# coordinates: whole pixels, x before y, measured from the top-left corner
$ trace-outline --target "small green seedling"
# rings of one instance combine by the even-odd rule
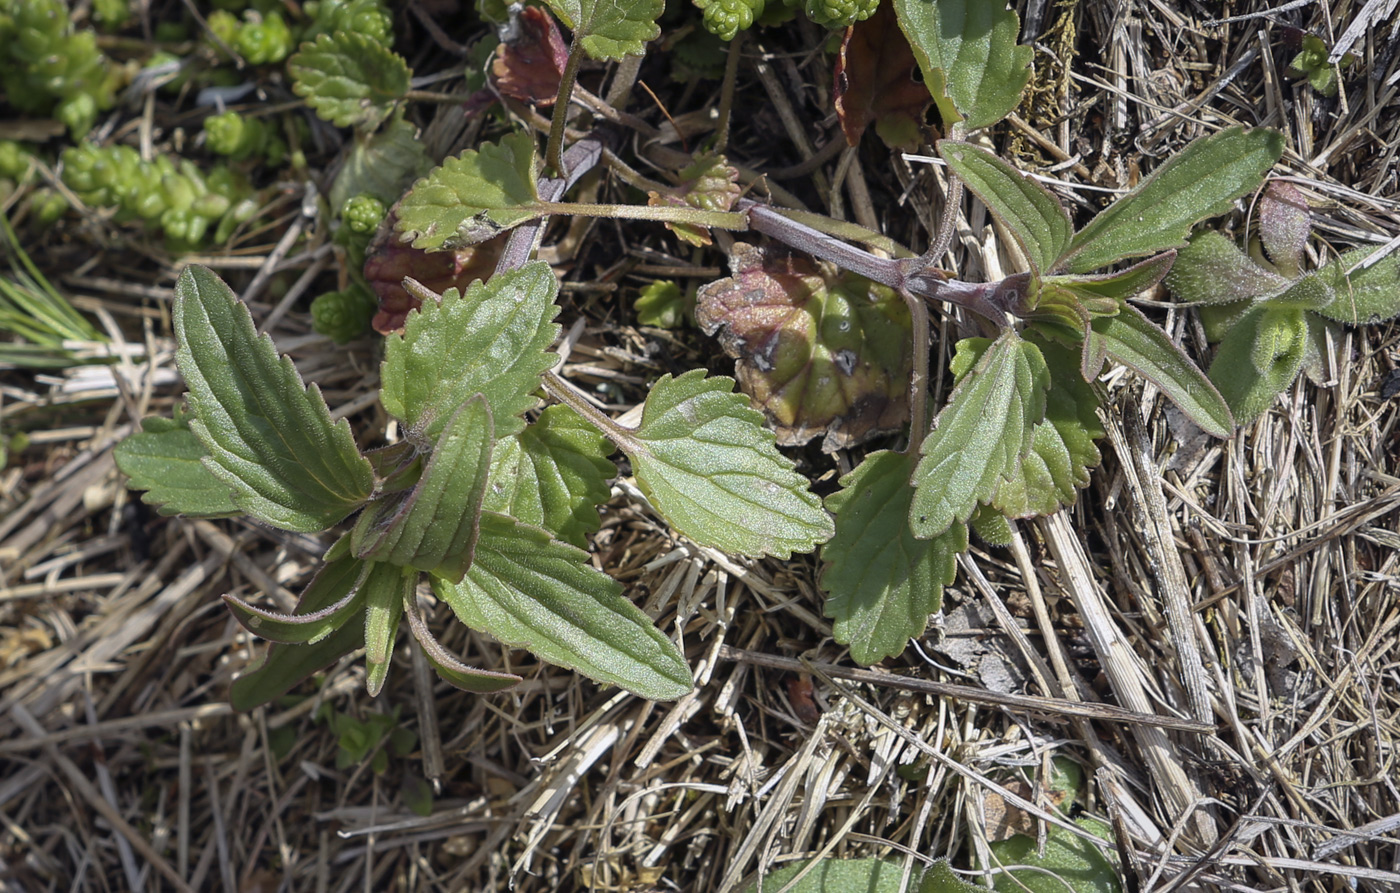
[[[1320,382],[1323,355],[1328,334],[1342,324],[1358,325],[1390,319],[1400,314],[1400,255],[1364,248],[1346,252],[1313,271],[1306,268],[1306,249],[1312,231],[1309,207],[1301,191],[1282,180],[1269,183],[1258,203],[1257,232],[1244,252],[1220,232],[1206,230],[1196,235],[1180,254],[1166,282],[1181,300],[1199,304],[1208,339],[1220,346],[1208,373],[1241,423],[1253,422],[1292,384],[1301,369]]]
[[[1329,62],[1330,50],[1322,39],[1313,34],[1303,34],[1302,39],[1302,48],[1289,63],[1288,73],[1293,76],[1306,79],[1313,90],[1325,96],[1335,96],[1338,91],[1338,74],[1341,69],[1349,66],[1357,60],[1352,53],[1345,53],[1335,65]]]

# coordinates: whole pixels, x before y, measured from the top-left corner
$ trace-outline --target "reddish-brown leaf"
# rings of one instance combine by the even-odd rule
[[[907,389],[911,366],[909,313],[903,300],[890,289],[807,257],[735,243],[729,262],[734,275],[702,287],[697,298],[696,320],[707,334],[716,335],[728,354],[736,358],[736,376],[743,391],[773,423],[780,445],[801,445],[824,433],[823,450],[830,452],[852,446],[876,434],[897,430],[908,418]]]
[[[367,282],[378,298],[379,308],[372,320],[374,330],[384,335],[402,329],[407,314],[421,304],[402,287],[403,278],[410,277],[439,294],[449,288],[465,289],[472,281],[487,278],[493,273],[505,244],[507,233],[482,243],[454,251],[426,252],[398,240],[391,221],[368,248],[363,270]]]
[[[897,24],[892,3],[882,3],[872,17],[846,29],[835,69],[835,106],[849,145],[856,146],[866,128],[873,122],[877,133],[890,148],[915,152],[921,144],[925,111],[931,100],[927,86],[915,79],[918,69],[912,50]]]
[[[555,102],[569,52],[557,24],[547,11],[541,7],[525,6],[513,20],[514,27],[511,36],[500,44],[492,63],[492,73],[498,90],[505,96],[541,106],[551,105]]]

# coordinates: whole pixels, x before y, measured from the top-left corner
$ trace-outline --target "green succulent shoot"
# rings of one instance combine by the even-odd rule
[[[1165,282],[1179,299],[1199,304],[1207,338],[1220,346],[1208,373],[1241,424],[1256,420],[1303,370],[1315,381],[1321,381],[1321,359],[1328,329],[1341,324],[1356,325],[1387,320],[1400,314],[1400,254],[1377,257],[1374,247],[1348,251],[1318,269],[1306,269],[1305,249],[1312,232],[1309,207],[1301,192],[1284,181],[1269,183],[1258,204],[1258,231],[1244,252],[1219,231],[1201,231],[1179,255]]]

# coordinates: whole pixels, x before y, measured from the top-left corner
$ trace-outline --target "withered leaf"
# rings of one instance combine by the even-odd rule
[[[664,192],[650,191],[648,202],[649,206],[670,206],[722,212],[729,211],[741,193],[737,170],[729,165],[722,155],[707,153],[696,158],[693,163],[679,172],[680,184]],[[708,227],[692,224],[667,222],[666,226],[681,240],[695,246],[707,246],[713,243]]]
[[[367,250],[363,270],[367,282],[378,298],[379,308],[372,320],[374,330],[384,335],[401,329],[409,312],[418,308],[420,302],[403,288],[404,277],[411,277],[438,294],[454,287],[463,290],[474,280],[489,278],[494,271],[508,234],[504,234],[488,241],[453,251],[424,251],[397,240],[391,220],[387,226],[383,226]]]
[[[931,100],[928,88],[914,76],[918,70],[914,55],[896,20],[893,4],[882,4],[872,17],[846,29],[835,69],[835,105],[848,145],[855,146],[870,123],[874,122],[877,133],[890,148],[911,152],[916,151],[921,143],[925,111]]]
[[[493,60],[491,71],[497,88],[505,96],[541,106],[551,105],[555,102],[568,56],[568,48],[553,17],[542,7],[526,6],[513,18],[511,35],[500,44]]]
[[[828,452],[852,446],[878,434],[896,430],[908,420],[907,389],[911,369],[910,322],[907,306],[893,290],[803,256],[736,242],[729,261],[733,276],[703,286],[697,298],[696,320],[707,334],[716,335],[727,353],[736,359],[736,376],[742,389],[774,425],[780,445],[800,445],[824,434],[822,449]]]

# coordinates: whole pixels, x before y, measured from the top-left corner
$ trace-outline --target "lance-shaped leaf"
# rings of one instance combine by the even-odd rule
[[[405,598],[412,597],[418,577],[418,572],[384,562],[372,562],[367,573],[358,587],[365,604],[364,644],[367,669],[366,688],[371,697],[377,696],[383,685],[390,667]]]
[[[999,0],[893,0],[899,23],[919,62],[926,84],[948,126],[963,120],[968,131],[997,123],[1016,107],[1031,75],[1032,48],[1016,44],[1020,28],[1018,17]]]
[[[1105,274],[1046,277],[1046,282],[1063,287],[1079,295],[1092,315],[1113,315],[1121,302],[1154,288],[1168,273],[1177,257],[1177,251],[1168,251],[1137,263],[1121,271]],[[1110,308],[1114,312],[1102,312]],[[1094,306],[1099,302],[1104,306]]]
[[[922,634],[930,614],[940,610],[943,587],[952,582],[956,571],[956,556],[968,547],[967,525],[954,523],[935,539],[915,539],[907,522],[914,491],[909,482],[914,468],[913,457],[883,450],[867,456],[858,467],[840,480],[841,490],[827,498],[826,505],[836,518],[836,534],[821,550],[826,565],[820,582],[828,594],[824,613],[833,620],[835,641],[849,646],[852,658],[860,663],[871,664],[903,652],[911,638]]]
[[[1337,321],[1353,325],[1390,319],[1400,313],[1400,253],[1392,253],[1370,266],[1362,266],[1376,250],[1373,246],[1347,252],[1318,271],[1318,275],[1330,283],[1336,296],[1333,301],[1317,309],[1318,313]]]
[[[247,514],[286,531],[311,532],[327,529],[359,507],[372,492],[373,478],[369,463],[360,454],[346,421],[333,422],[317,387],[306,388],[289,358],[279,358],[269,337],[257,335],[250,313],[216,275],[205,267],[189,266],[177,280],[173,319],[178,345],[176,361],[189,389],[192,431],[210,454],[204,461],[208,469],[231,489],[234,503]]]
[[[423,650],[423,654],[441,678],[460,689],[480,693],[494,692],[522,682],[522,677],[508,673],[483,670],[465,665],[446,649],[432,634],[418,608],[415,585],[414,590],[405,590],[403,610],[409,622],[410,630]]]
[[[387,412],[403,421],[414,436],[426,444],[433,442],[457,407],[477,393],[484,395],[490,407],[498,439],[516,433],[525,427],[521,416],[539,403],[534,395],[542,375],[558,358],[548,351],[559,329],[552,321],[558,310],[553,300],[559,285],[549,265],[535,260],[519,270],[499,274],[486,283],[473,283],[463,294],[451,289],[437,302],[430,301],[407,318],[403,335],[387,336],[381,376],[383,382],[382,401]]]
[[[332,34],[321,34],[288,60],[287,69],[293,80],[293,91],[310,105],[319,117],[341,127],[358,126],[372,129],[383,121],[408,91],[411,72],[404,59],[370,36],[350,31],[337,31]]]
[[[142,502],[157,506],[161,515],[180,514],[197,518],[228,517],[238,513],[239,508],[233,501],[230,487],[211,472],[202,461],[209,453],[189,429],[187,416],[178,406],[174,418],[149,417],[142,420],[142,431],[126,437],[114,448],[114,458],[119,469],[129,477],[128,487],[143,491]]]
[[[1256,190],[1271,167],[1282,156],[1283,136],[1273,129],[1233,127],[1194,141],[1155,171],[1134,190],[1105,209],[1074,237],[1070,251],[1060,264],[1071,273],[1092,272],[1129,257],[1153,254],[1184,246],[1192,226],[1203,219],[1228,212],[1235,200]]]
[[[223,600],[238,621],[251,633],[272,642],[287,645],[306,645],[320,642],[340,628],[356,613],[363,608],[364,599],[359,587],[369,570],[368,565],[343,556],[328,562],[327,567],[334,566],[345,568],[356,566],[362,569],[354,587],[333,603],[317,610],[305,610],[305,598],[294,614],[288,615],[254,606],[230,594],[224,594]]]
[[[1041,341],[1037,343],[1044,357],[1052,383],[1047,395],[1044,420],[1034,426],[1030,449],[1015,473],[1000,486],[991,506],[1007,517],[1024,518],[1047,515],[1075,502],[1078,489],[1088,486],[1091,469],[1099,464],[1101,457],[1095,442],[1105,434],[1096,411],[1100,401],[1094,390],[1079,374],[1080,361],[1074,352],[1054,342]]]
[[[1217,437],[1230,437],[1235,423],[1229,407],[1209,378],[1164,333],[1133,306],[1125,305],[1117,316],[1095,318],[1090,338],[1099,339],[1107,356],[1132,369],[1153,383],[1202,430]]]
[[[235,710],[246,711],[271,702],[314,673],[364,644],[362,624],[346,622],[313,645],[271,645],[262,664],[235,679],[230,690],[230,700]],[[348,554],[348,550],[333,548],[327,554],[325,563],[303,592],[295,611],[296,616],[315,615],[353,595],[366,569],[365,563]]]
[[[434,577],[431,582],[438,598],[448,604],[466,626],[488,633],[509,646],[525,648],[545,660],[575,670],[598,681],[614,683],[641,696],[658,700],[674,699],[690,691],[694,683],[683,654],[636,606],[621,595],[621,585],[588,564],[587,553],[551,539],[545,531],[494,513],[484,513],[476,559],[459,585]]]
[[[994,342],[968,338],[957,345],[964,369],[974,355],[978,358],[954,390],[920,449],[921,457],[914,474],[915,494],[908,514],[913,535],[925,540],[942,535],[952,524],[966,522],[978,505],[993,500],[1002,481],[1013,475],[1030,447],[1033,427],[1044,418],[1049,375],[1040,350],[1010,329]]]
[[[495,144],[487,143],[447,160],[427,177],[417,181],[398,207],[397,231],[413,241],[413,247],[427,250],[459,248],[489,239],[505,230],[544,214],[536,189],[534,140],[528,133],[511,133]]]
[[[781,445],[801,445],[824,433],[823,451],[830,452],[859,444],[874,435],[899,429],[908,420],[907,389],[911,367],[910,318],[906,304],[893,290],[802,255],[735,242],[729,259],[733,275],[704,286],[697,295],[696,322],[707,334],[716,335],[727,353],[737,359],[736,371],[740,387],[771,420]]]
[[[806,552],[833,535],[833,523],[792,463],[775,449],[774,436],[742,395],[732,393],[735,380],[725,377],[708,378],[697,368],[675,379],[666,374],[655,384],[645,403],[641,425],[624,436],[616,431],[619,446],[629,455],[637,481],[658,512],[678,531],[698,543],[735,554],[787,558],[793,551]]]
[[[495,437],[490,407],[480,393],[462,404],[438,437],[417,485],[397,498],[381,500],[365,511],[354,529],[351,548],[360,557],[428,571],[458,582],[471,562],[478,532],[477,523],[487,486]]]
[[[1176,261],[1165,280],[1170,290],[1182,300],[1198,304],[1215,305],[1268,298],[1286,291],[1292,283],[1289,279],[1272,270],[1266,270],[1245,254],[1228,238],[1216,231],[1207,230],[1193,236],[1188,245],[1179,252]]]
[[[548,0],[547,5],[575,34],[575,41],[592,59],[617,61],[628,55],[642,55],[645,51],[645,44],[657,38],[661,32],[656,22],[664,9],[664,0]]]
[[[608,440],[567,406],[557,405],[546,408],[537,421],[517,436],[497,442],[483,509],[510,515],[524,523],[544,528],[559,540],[581,547],[586,546],[587,534],[599,528],[598,506],[610,497],[608,482],[618,471],[607,456],[614,450]]]
[[[1069,246],[1074,233],[1070,218],[1058,199],[1043,186],[991,153],[963,142],[943,140],[938,143],[938,151],[953,172],[1010,230],[1026,254],[1034,273],[1047,274]]]

